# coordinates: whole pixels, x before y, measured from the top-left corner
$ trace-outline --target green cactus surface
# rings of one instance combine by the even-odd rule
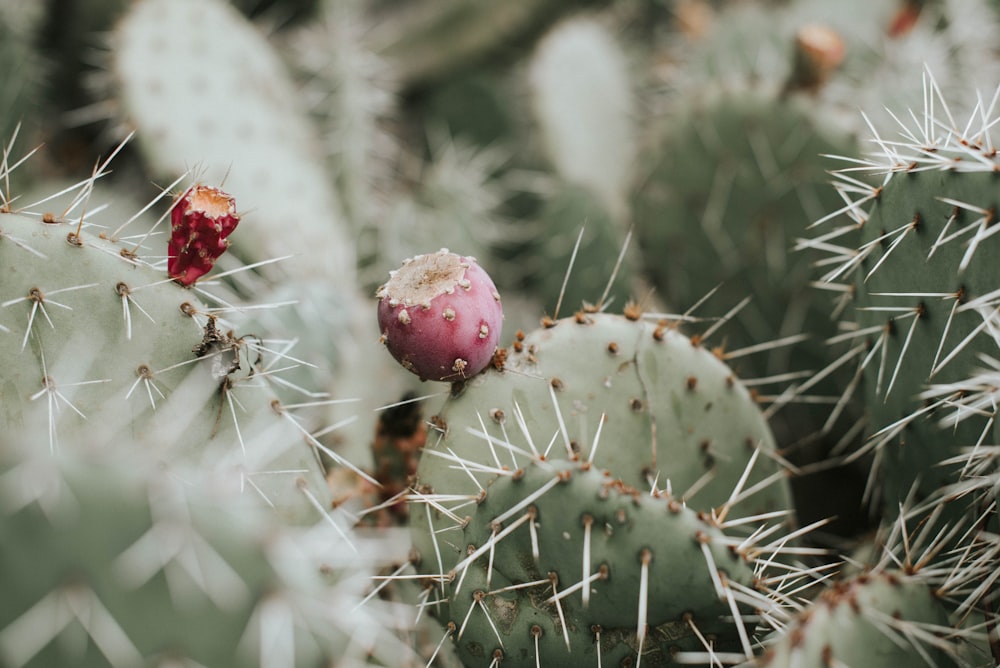
[[[554,458],[496,478],[460,535],[443,534],[437,539],[442,558],[454,561],[453,545],[469,544],[470,555],[454,565],[442,587],[450,601],[443,622],[455,625],[454,641],[467,666],[496,655],[517,661],[559,666],[568,660],[612,664],[631,659],[654,665],[671,664],[674,652],[703,650],[698,633],[714,637],[718,652],[742,652],[741,637],[751,625],[730,618],[750,611],[735,602],[734,589],[753,592],[753,563],[730,550],[731,539],[681,504],[658,499],[629,488],[588,464]],[[423,550],[423,569],[436,570],[434,549]],[[424,531],[441,531],[448,522],[442,518]],[[770,607],[767,597],[759,595],[758,606]],[[430,548],[426,534],[418,544]]]
[[[919,579],[898,571],[884,571],[876,574],[863,574],[831,585],[799,615],[792,625],[755,665],[777,668],[818,668],[831,665],[873,668],[904,666],[961,666],[957,645],[949,636],[954,634],[945,608],[932,589]]]
[[[140,666],[176,663],[218,666],[325,665],[352,660],[358,665],[398,665],[413,658],[389,632],[372,607],[345,618],[342,610],[361,602],[350,579],[365,575],[359,558],[353,567],[337,564],[338,589],[327,586],[305,549],[290,549],[295,538],[257,509],[238,502],[223,504],[171,477],[146,478],[148,467],[136,466],[136,459],[68,455],[10,458],[13,449],[26,444],[5,440],[0,486],[0,567],[0,660],[6,666]]]
[[[732,587],[748,593],[753,605],[771,607],[767,593],[755,591],[752,579],[756,541],[750,538],[742,550],[731,550],[743,522],[726,523],[725,518],[754,516],[747,523],[785,520],[791,506],[785,472],[767,456],[774,448],[768,425],[748,392],[716,356],[666,324],[610,314],[581,312],[524,336],[519,333],[500,370],[489,370],[456,388],[433,419],[411,496],[410,520],[421,571],[437,581],[449,607],[439,615],[466,661],[499,656],[539,660],[543,666],[577,657],[604,661],[635,660],[637,652],[656,665],[674,662],[674,653],[702,651],[706,634],[716,639],[722,651],[752,655],[742,598],[731,596]]]
[[[992,225],[996,204],[996,157],[991,148],[988,116],[979,110],[967,126],[958,125],[932,79],[927,78],[927,105],[911,127],[902,125],[903,141],[874,137],[880,152],[840,172],[841,188],[848,202],[834,230],[823,229],[830,255],[828,281],[851,280],[855,323],[840,338],[852,341],[864,369],[862,385],[869,418],[867,449],[876,453],[872,486],[876,483],[890,514],[915,486],[920,499],[957,480],[962,450],[984,444],[990,437],[991,413],[962,408],[973,381],[985,363],[982,356],[995,354],[996,287],[1000,281],[992,256],[996,245]],[[883,176],[880,186],[866,186],[853,177],[858,168]]]
[[[267,380],[266,342],[252,335],[244,338],[229,331],[225,320],[193,291],[168,280],[165,273],[139,261],[136,245],[102,238],[72,223],[14,213],[0,214],[0,261],[6,274],[0,288],[0,349],[6,362],[0,394],[2,429],[8,433],[47,434],[36,446],[58,453],[64,433],[89,433],[113,447],[141,448],[182,475],[242,489],[310,524],[326,513],[330,498],[318,457],[321,445],[277,398]]]
[[[444,433],[427,437],[432,449],[472,461],[484,461],[484,437],[468,430],[482,431],[492,438],[524,438],[531,434],[537,452],[586,459],[599,468],[613,471],[616,478],[632,488],[667,490],[696,509],[707,511],[726,502],[755,450],[762,453],[749,478],[750,485],[775,476],[775,484],[748,498],[741,510],[749,514],[788,509],[790,502],[782,468],[765,454],[774,451],[773,437],[759,408],[731,370],[710,351],[666,322],[631,319],[620,315],[581,312],[516,339],[509,351],[502,371],[490,370],[470,380],[456,397],[446,400],[435,418]],[[498,451],[496,465],[517,468],[525,463],[524,454]],[[475,492],[475,486],[464,473],[448,473],[463,492]],[[535,452],[521,445],[526,454]]]

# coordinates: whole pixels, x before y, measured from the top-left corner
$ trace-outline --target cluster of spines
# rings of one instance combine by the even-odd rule
[[[991,133],[1000,93],[975,97],[966,120],[954,114],[931,71],[924,73],[924,108],[894,115],[899,134],[894,139],[872,127],[873,152],[867,157],[840,157],[849,163],[833,175],[845,205],[817,222],[818,235],[799,244],[824,251],[822,286],[839,295],[845,332],[830,340],[831,345],[847,345],[834,364],[852,365],[855,374],[843,394],[864,393],[868,406],[865,444],[844,458],[849,461],[872,457],[867,496],[891,520],[884,529],[877,569],[900,568],[908,575],[917,575],[952,610],[952,620],[981,617],[980,626],[953,629],[951,638],[980,645],[978,663],[1000,655],[996,632],[995,594],[996,532],[995,518],[996,402],[994,353],[997,343],[996,292],[988,255],[995,241],[993,183],[1000,166]]]
[[[822,552],[793,544],[814,526],[794,532],[777,532],[780,523],[768,526],[768,521],[782,520],[784,513],[746,518],[727,517],[746,490],[734,489],[732,503],[711,514],[697,514],[662,490],[648,495],[622,485],[583,461],[538,458],[526,467],[496,475],[516,484],[526,477],[544,479],[529,495],[487,522],[473,520],[474,526],[490,525],[486,539],[468,544],[464,558],[447,568],[444,559],[455,534],[465,535],[471,518],[466,514],[472,505],[482,505],[500,486],[496,481],[477,495],[458,495],[415,490],[409,496],[411,516],[426,515],[415,522],[431,536],[419,558],[420,577],[429,583],[422,606],[434,610],[447,603],[452,616],[444,618],[445,632],[442,643],[451,638],[462,647],[463,634],[477,618],[479,626],[471,644],[496,641],[495,657],[533,645],[536,662],[544,654],[591,657],[599,664],[621,654],[622,632],[627,638],[637,667],[645,656],[670,653],[678,663],[748,660],[757,651],[756,624],[762,617],[768,626],[779,627],[788,622],[800,606],[796,596],[820,582],[830,566],[815,568],[780,564],[781,559]],[[631,520],[624,507],[659,506],[670,516],[682,517],[692,525],[689,535],[679,532],[670,540],[690,543],[691,563],[679,563],[660,554],[653,548],[638,551],[635,564],[613,566],[596,559],[591,550],[597,532],[612,533],[612,527],[595,524],[595,516],[584,509],[580,512],[581,552],[577,555],[539,553],[539,532],[552,530],[552,516],[539,521],[539,507],[553,491],[586,476],[602,479],[599,495],[592,500],[601,508],[611,498],[622,499],[617,516],[621,530]],[[663,597],[651,601],[652,577],[664,579],[664,568],[711,580],[722,616],[732,615],[732,626],[690,612],[661,623],[679,637],[697,638],[701,646],[680,651],[678,645],[659,639],[646,641],[656,625],[650,626],[647,615],[650,607],[663,607]],[[503,549],[505,541],[531,545],[532,563],[579,562],[581,571],[567,581],[565,570],[550,570],[533,580],[509,580],[505,572],[516,557]],[[616,590],[613,599],[635,600],[633,630],[592,625],[588,631],[579,629],[590,609],[592,616],[608,615],[601,591]],[[526,597],[520,614],[538,617],[525,631],[532,637],[520,638],[498,630],[497,611],[504,609],[503,597]],[[539,652],[539,639],[550,632],[557,636],[546,653]],[[728,535],[725,531],[760,525],[751,537]],[[633,571],[639,573],[636,592],[620,591],[623,582],[635,580]],[[563,601],[570,596],[580,599],[571,619]],[[470,471],[483,463],[459,459],[453,465]],[[725,630],[724,650],[708,639]],[[693,591],[686,591],[677,604],[691,607]],[[667,531],[670,521],[657,524],[656,532]]]
[[[163,476],[137,456],[66,455],[54,460],[24,447],[29,443],[4,439],[0,480],[0,526],[17,537],[0,548],[5,596],[0,605],[0,657],[7,666],[36,666],[101,660],[112,666],[142,665],[169,657],[209,665],[248,665],[271,666],[353,659],[363,664],[395,665],[420,661],[406,642],[394,634],[389,610],[362,598],[360,591],[372,563],[384,558],[361,547],[352,557],[332,551],[328,528],[289,528],[252,506],[230,499],[226,502],[170,476]],[[323,571],[336,572],[340,588],[323,583]],[[350,617],[343,616],[343,608],[354,608]]]
[[[866,241],[858,245],[861,232],[880,203],[888,186],[903,188],[908,178],[933,178],[936,173],[944,180],[927,186],[942,187],[979,178],[984,189],[1000,167],[989,131],[998,99],[979,97],[965,124],[957,122],[930,72],[925,74],[925,103],[921,113],[911,112],[910,120],[898,115],[899,140],[874,134],[875,153],[865,158],[845,158],[851,164],[835,173],[837,186],[846,204],[817,222],[815,226],[848,220],[799,244],[824,251],[822,286],[840,295],[843,313],[852,302],[863,307],[855,322],[848,316],[844,332],[829,342],[850,345],[838,363],[855,365],[855,380],[844,393],[857,389],[863,376],[874,401],[911,401],[911,412],[869,427],[868,443],[853,456],[875,452],[877,469],[886,446],[918,424],[937,424],[943,444],[948,431],[976,419],[978,439],[960,445],[977,448],[989,442],[994,410],[990,402],[988,356],[995,348],[997,294],[980,280],[976,295],[966,287],[966,273],[978,258],[980,268],[986,243],[996,233],[990,204],[962,201],[943,193],[937,197],[940,221],[933,211],[900,212],[905,218],[893,229],[867,230]],[[866,286],[890,272],[899,273],[904,242],[914,248],[919,238],[927,248],[926,263],[947,252],[955,264],[939,265],[951,274],[940,276],[941,288],[935,291],[871,292]],[[936,337],[927,359],[916,358],[914,341],[931,327]],[[918,387],[901,387],[897,380],[915,368],[924,375]],[[881,179],[871,184],[864,175],[873,173]],[[942,445],[940,461],[948,458],[949,449]],[[904,268],[919,275],[920,266]]]

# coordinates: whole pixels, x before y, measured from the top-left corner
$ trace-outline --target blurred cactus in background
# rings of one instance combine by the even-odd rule
[[[995,123],[1000,116],[1000,14],[987,0],[521,0],[0,0],[0,665],[497,666],[501,665],[1000,666],[997,388],[1000,384],[996,214],[1000,201]]]

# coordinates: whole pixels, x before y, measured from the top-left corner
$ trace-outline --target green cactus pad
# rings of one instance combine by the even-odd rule
[[[812,369],[823,354],[822,339],[836,331],[827,300],[809,287],[815,255],[790,252],[811,221],[840,205],[838,194],[826,184],[830,161],[820,155],[853,151],[854,139],[822,124],[809,100],[797,97],[781,98],[769,92],[716,90],[693,98],[664,123],[665,133],[658,146],[653,167],[635,202],[636,227],[646,265],[666,301],[683,307],[695,303],[721,282],[721,287],[713,299],[728,309],[750,294],[754,298],[726,328],[727,347],[734,349],[805,332],[815,335],[810,348],[800,347],[802,357],[792,369]],[[789,349],[779,348],[744,370],[745,377],[763,376],[789,369]]]
[[[532,241],[533,250],[521,254],[526,261],[526,270],[532,273],[527,282],[532,293],[538,296],[547,309],[554,310],[558,304],[564,310],[580,308],[586,304],[597,304],[604,293],[629,298],[636,279],[638,263],[635,252],[628,253],[615,275],[617,261],[626,237],[625,231],[593,192],[582,186],[559,183],[538,214],[538,229]],[[609,288],[608,284],[613,275],[615,280]]]
[[[949,385],[967,380],[981,364],[979,354],[996,352],[996,343],[986,327],[995,317],[990,296],[1000,284],[1000,272],[994,259],[1000,244],[989,232],[998,201],[998,179],[995,173],[967,173],[938,170],[896,174],[884,185],[862,229],[862,251],[867,253],[856,282],[858,326],[868,332],[873,351],[864,384],[874,437],[884,458],[880,463],[888,505],[895,505],[918,479],[922,496],[954,480],[955,468],[936,465],[985,439],[986,418],[967,414],[955,424],[952,402],[962,398],[965,387]]]
[[[819,668],[832,665],[871,668],[894,668],[900,666],[958,666],[957,647],[947,636],[953,633],[945,607],[926,584],[901,572],[865,574],[832,585],[810,606],[805,609],[783,635],[755,665],[777,668]]]
[[[134,257],[135,247],[103,239],[73,225],[14,213],[0,215],[0,263],[6,273],[0,289],[0,346],[5,365],[0,392],[0,425],[6,433],[42,435],[35,447],[59,452],[62,434],[86,434],[110,447],[142,448],[180,476],[244,490],[303,522],[315,522],[329,506],[329,493],[317,455],[318,443],[275,396],[262,372],[269,363],[257,337],[234,335],[194,290],[185,289]]]
[[[437,581],[449,607],[439,612],[466,661],[495,655],[555,664],[576,657],[607,661],[634,660],[637,652],[655,662],[672,662],[675,652],[703,650],[699,633],[711,635],[725,651],[750,655],[747,626],[731,617],[743,615],[725,582],[727,577],[759,605],[769,607],[767,595],[752,591],[753,552],[731,550],[740,539],[729,538],[720,526],[738,533],[749,528],[725,525],[723,518],[775,512],[779,522],[791,507],[785,474],[767,455],[775,447],[766,422],[748,393],[720,359],[668,325],[608,314],[582,312],[526,335],[518,335],[500,370],[488,370],[457,388],[434,418],[411,495],[410,522],[421,571]],[[558,605],[549,597],[569,589]]]
[[[611,314],[582,312],[523,337],[510,348],[503,371],[490,370],[469,381],[457,396],[446,401],[436,417],[446,434],[429,437],[430,448],[473,461],[515,468],[525,465],[525,456],[494,447],[499,461],[494,463],[487,440],[469,431],[485,431],[491,438],[510,439],[531,456],[525,433],[530,435],[538,451],[590,460],[596,467],[611,470],[616,478],[637,489],[668,490],[697,509],[706,510],[725,504],[755,449],[763,452],[749,478],[748,487],[781,470],[766,454],[774,450],[773,436],[752,397],[721,359],[670,325]],[[739,506],[743,515],[790,508],[786,481],[780,479]],[[454,491],[476,491],[472,481],[461,473],[453,476]],[[487,473],[479,477],[481,483],[491,478]],[[524,430],[519,425],[519,414],[524,418]]]
[[[600,661],[613,665],[642,648],[643,660],[658,665],[671,662],[671,651],[702,649],[695,630],[715,636],[718,651],[740,651],[739,625],[726,620],[734,611],[716,586],[716,571],[723,571],[727,582],[752,587],[753,567],[726,547],[726,537],[679,503],[656,499],[627,488],[593,467],[556,459],[526,468],[520,475],[500,477],[491,485],[462,534],[462,542],[477,547],[489,544],[491,537],[521,524],[465,568],[459,569],[446,590],[450,596],[449,621],[455,624],[457,649],[468,661],[478,655],[489,656],[495,649],[519,661],[539,660],[542,665],[555,665],[567,660]],[[424,567],[434,567],[433,551],[424,550]],[[542,488],[548,490],[526,507],[523,501]],[[552,596],[572,587],[576,589],[553,602]],[[585,597],[580,586],[586,576],[588,592]],[[450,545],[454,538],[441,536],[440,541]],[[485,518],[507,518],[490,523]]]
[[[0,476],[0,606],[0,664],[28,668],[48,666],[148,666],[169,663],[211,666],[327,665],[353,660],[363,664],[395,665],[413,655],[401,649],[374,609],[342,613],[361,602],[350,579],[369,566],[358,556],[353,566],[341,564],[336,573],[341,589],[325,586],[316,563],[301,544],[291,550],[293,536],[258,511],[238,502],[225,504],[170,477],[145,478],[134,458],[44,456],[12,461],[9,456],[13,441],[6,441]]]
[[[299,106],[294,84],[271,44],[236,10],[220,0],[144,0],[135,4],[116,28],[113,39],[114,55],[111,67],[125,121],[139,130],[140,145],[154,173],[172,175],[192,169],[197,177],[223,183],[247,214],[239,238],[233,238],[233,249],[249,263],[292,255],[297,257],[286,270],[297,276],[325,276],[333,265],[342,283],[349,286],[355,267],[354,249],[342,220],[338,202],[307,116]]]
[[[823,238],[828,239],[827,281],[848,281],[847,290],[854,298],[854,323],[840,338],[852,340],[863,372],[863,390],[869,415],[867,450],[876,452],[872,485],[876,483],[890,515],[917,485],[917,499],[925,498],[943,486],[956,482],[962,451],[988,441],[992,410],[976,378],[995,351],[996,291],[1000,276],[993,260],[997,247],[993,224],[997,203],[998,163],[990,135],[991,117],[977,110],[966,124],[956,121],[932,77],[925,75],[926,103],[922,118],[914,113],[912,126],[901,125],[902,141],[890,141],[876,134],[873,140],[880,150],[869,159],[859,159],[837,176],[848,204],[840,210],[843,216],[827,216],[851,234],[823,229]],[[859,169],[883,175],[881,186],[866,186],[853,176]]]

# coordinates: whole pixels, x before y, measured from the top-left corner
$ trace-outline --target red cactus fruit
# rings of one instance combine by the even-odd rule
[[[381,339],[395,359],[423,380],[456,381],[474,376],[491,363],[501,331],[503,316],[500,297],[491,278],[472,258],[460,256],[443,249],[437,253],[421,255],[404,261],[400,269],[390,272],[390,280],[378,289],[378,321],[382,335]]]
[[[234,198],[218,188],[196,184],[177,198],[171,210],[171,235],[168,245],[168,275],[179,283],[189,286],[211,269],[215,262],[228,248],[227,238],[241,220],[236,212]]]

